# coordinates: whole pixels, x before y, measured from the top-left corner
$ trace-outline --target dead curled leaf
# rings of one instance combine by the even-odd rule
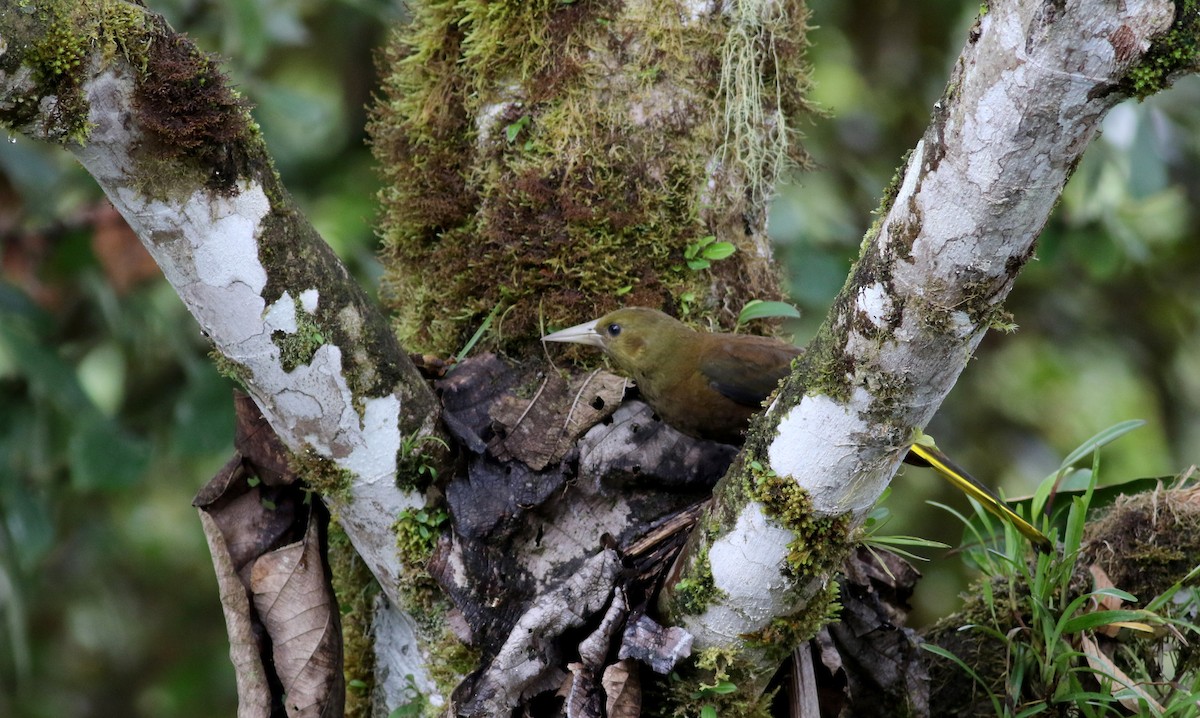
[[[637,718],[641,713],[641,696],[640,675],[636,664],[631,659],[624,659],[606,667],[601,680],[601,685],[606,696],[606,715],[610,718]]]
[[[339,718],[343,712],[344,695],[339,617],[326,563],[324,532],[329,518],[320,502],[314,502],[287,467],[287,452],[249,400],[237,402],[237,444],[239,451],[198,494],[195,501],[213,558],[235,666],[239,701],[239,718],[264,718],[277,714],[282,706],[290,718]]]
[[[327,703],[340,703],[340,698],[331,699],[331,692],[342,693],[341,640],[336,600],[324,568],[318,522],[311,519],[303,540],[265,554],[254,563],[251,573],[251,587],[255,611],[271,637],[274,669],[282,684],[286,710],[290,718],[336,715]]]
[[[1162,715],[1165,710],[1151,695],[1117,666],[1101,649],[1096,641],[1084,633],[1080,638],[1080,648],[1086,659],[1089,666],[1095,673],[1104,689],[1110,693],[1119,694],[1118,701],[1127,709],[1135,713],[1140,713],[1146,709],[1150,709],[1154,715]]]
[[[887,552],[872,553],[860,546],[844,563],[840,590],[842,609],[839,620],[822,628],[816,641],[821,668],[830,675],[835,689],[822,692],[821,706],[843,715],[895,715],[897,706],[903,706],[907,715],[929,715],[929,681],[920,639],[913,630],[904,626],[908,604],[919,573],[903,558]]]
[[[269,682],[261,655],[263,648],[261,639],[256,631],[248,594],[240,580],[231,557],[231,553],[222,533],[214,520],[202,509],[199,514],[213,560],[230,646],[230,657],[234,667],[237,694],[239,698],[238,718],[268,718],[271,714],[272,697]]]
[[[518,459],[534,470],[541,470],[563,458],[578,437],[615,411],[623,396],[627,380],[601,369],[586,375],[573,377],[570,383],[555,371],[548,372],[531,398],[525,399],[509,394],[504,394],[488,412],[499,430],[488,446],[500,461]]]

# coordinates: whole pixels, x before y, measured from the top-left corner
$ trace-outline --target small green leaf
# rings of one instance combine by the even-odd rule
[[[736,248],[732,243],[726,242],[719,242],[705,246],[701,254],[705,258],[714,261],[724,259],[735,253]]]
[[[463,361],[470,351],[489,329],[492,322],[500,308],[500,305],[496,305],[489,313],[481,325],[455,357],[455,361],[459,362]]]
[[[1068,635],[1118,622],[1147,621],[1156,618],[1144,610],[1104,610],[1087,613],[1073,617],[1062,624],[1062,634]]]
[[[716,708],[712,705],[704,705],[701,709],[700,714],[700,718],[718,718],[718,714]]]
[[[799,310],[786,302],[774,301],[751,300],[743,308],[739,315],[738,320],[739,325],[755,319],[780,317],[787,318],[797,318],[801,316]]]
[[[1114,425],[1098,433],[1086,441],[1064,459],[1061,465],[1062,470],[1070,467],[1093,452],[1123,435],[1146,424],[1145,420],[1127,420]]]
[[[528,115],[524,115],[516,121],[506,126],[505,130],[506,138],[509,144],[514,143],[522,130],[530,124],[532,118]]]
[[[711,263],[704,259],[693,259],[686,261],[689,268],[695,271],[699,271],[710,267]]]
[[[632,284],[620,287],[616,290],[615,295],[618,296],[622,296],[629,293],[632,290],[633,286]]]

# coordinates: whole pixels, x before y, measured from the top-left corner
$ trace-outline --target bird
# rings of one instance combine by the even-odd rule
[[[803,349],[774,338],[737,334],[699,331],[657,309],[646,307],[626,307],[609,313],[597,319],[545,335],[542,341],[582,344],[598,348],[615,364],[617,369],[634,380],[644,400],[663,421],[687,436],[738,445],[744,441],[744,432],[752,416],[762,410],[763,403],[790,372],[793,361],[803,354]],[[951,461],[925,436],[911,446],[905,462],[933,468],[940,476],[977,501],[990,512],[1013,524],[1018,531],[1041,549],[1050,549],[1051,543],[1045,535],[1014,512],[987,487]]]

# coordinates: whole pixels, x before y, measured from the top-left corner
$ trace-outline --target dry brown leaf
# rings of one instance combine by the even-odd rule
[[[286,466],[286,451],[248,398],[238,399],[238,448],[252,453],[253,459],[239,451],[198,494],[195,500],[213,556],[231,643],[231,655],[237,674],[241,718],[262,718],[283,704],[289,716],[340,718],[344,705],[340,628],[323,548],[323,530],[328,517],[319,502],[314,503]],[[273,475],[273,484],[262,479],[258,471]],[[282,695],[271,694],[282,685]]]
[[[613,413],[620,403],[627,383],[625,379],[608,372],[598,370],[585,376],[575,377],[569,383],[554,371],[549,371],[531,398],[526,399],[506,394],[490,408],[489,413],[494,422],[504,429],[488,444],[491,451],[501,462],[516,459],[539,471],[562,458],[572,446],[575,439]]]
[[[1094,639],[1085,634],[1081,636],[1080,646],[1090,667],[1095,671],[1102,687],[1111,693],[1126,691],[1130,693],[1117,699],[1127,709],[1139,715],[1146,707],[1161,715],[1165,709],[1151,696],[1118,667],[1108,656],[1104,654]]]
[[[606,696],[606,715],[610,718],[638,718],[641,714],[641,697],[640,676],[636,663],[630,659],[624,659],[605,668],[600,682]]]
[[[593,672],[581,663],[573,662],[568,664],[567,668],[571,675],[570,679],[560,689],[560,694],[564,699],[563,711],[567,718],[602,718],[600,697],[594,678]]]
[[[337,603],[328,580],[323,562],[319,522],[313,517],[303,540],[268,553],[255,561],[251,574],[251,584],[255,609],[271,637],[275,670],[282,684],[288,718],[312,718],[341,715],[344,690],[341,666],[341,643]]]
[[[289,466],[290,453],[266,420],[257,406],[249,396],[241,392],[234,391],[234,400],[236,421],[235,432],[235,449],[245,458],[254,474],[269,486],[280,486],[294,484],[298,478]]]
[[[596,370],[590,374],[572,381],[570,386],[572,401],[568,408],[565,429],[566,442],[571,443],[592,427],[613,413],[623,399],[628,382],[625,378],[603,370]]]
[[[443,413],[442,418],[447,428],[456,439],[475,454],[483,454],[487,449],[487,442],[492,430],[489,409],[504,393],[512,389],[520,378],[515,368],[493,354],[482,354],[459,363],[444,379],[435,382],[435,387],[442,399]]]
[[[262,647],[254,629],[249,597],[236,571],[223,535],[213,518],[201,509],[198,513],[213,559],[230,645],[230,657],[235,669],[236,688],[238,697],[238,718],[270,718],[272,704],[271,693],[262,659]]]
[[[254,560],[273,548],[298,540],[303,536],[304,526],[302,518],[297,517],[298,499],[289,498],[289,492],[300,494],[299,490],[286,487],[274,488],[261,483],[251,487],[253,475],[247,471],[240,454],[234,456],[199,493],[193,503],[198,508],[209,515],[222,534],[234,569],[239,575],[247,591],[249,590],[249,570]]]
[[[929,715],[929,681],[925,653],[920,647],[921,639],[903,624],[908,609],[907,602],[919,574],[900,557],[882,551],[877,557],[864,547],[859,547],[843,564],[840,620],[824,627],[818,635],[819,662],[834,678],[832,690],[822,690],[820,707],[845,715]]]
[[[579,644],[578,648],[581,660],[588,669],[594,671],[599,669],[610,651],[612,639],[620,625],[627,615],[625,594],[618,588],[613,591],[612,600],[599,627]]]

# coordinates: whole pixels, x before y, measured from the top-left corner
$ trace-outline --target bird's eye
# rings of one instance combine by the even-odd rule
[[[610,336],[614,337],[620,334],[621,330],[621,324],[613,323],[607,326],[607,332]]]

